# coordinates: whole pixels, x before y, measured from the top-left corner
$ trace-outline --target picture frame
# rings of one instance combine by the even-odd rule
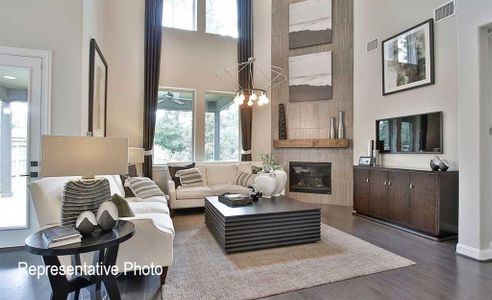
[[[372,166],[374,163],[374,158],[369,156],[360,156],[359,159],[358,165],[361,166]]]
[[[89,103],[88,107],[89,111],[88,116],[88,135],[103,137],[107,136],[106,135],[107,103],[108,65],[100,48],[95,39],[91,39],[90,42],[89,71]]]
[[[330,100],[333,98],[332,69],[332,50],[323,52],[293,56],[289,57],[288,67],[289,69],[289,102],[315,101],[322,100]]]
[[[332,41],[333,30],[332,25],[332,0],[306,0],[289,4],[289,49],[294,49],[311,46],[331,43]]]
[[[431,18],[389,38],[381,42],[382,60],[382,92],[383,96],[425,86],[431,85],[435,83],[434,59],[434,44],[433,19]]]

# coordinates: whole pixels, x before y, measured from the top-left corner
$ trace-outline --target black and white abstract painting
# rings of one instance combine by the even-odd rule
[[[290,102],[325,100],[332,99],[332,52],[330,51],[325,52],[289,57],[289,88]]]
[[[315,45],[327,43],[331,43],[332,39],[332,0],[308,0],[289,4],[289,48],[291,49]]]

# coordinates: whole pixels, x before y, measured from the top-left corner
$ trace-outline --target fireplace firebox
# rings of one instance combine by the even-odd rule
[[[327,162],[289,162],[289,191],[294,192],[314,193],[321,194],[331,194],[331,163]]]

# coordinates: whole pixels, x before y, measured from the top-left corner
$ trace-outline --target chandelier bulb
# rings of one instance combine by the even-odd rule
[[[251,101],[256,101],[258,98],[257,94],[254,92],[253,91],[249,98]]]
[[[247,105],[251,107],[252,105],[253,107],[253,102],[250,98],[247,103]]]

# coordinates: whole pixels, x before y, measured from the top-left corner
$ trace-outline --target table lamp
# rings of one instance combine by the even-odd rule
[[[133,147],[129,147],[128,150],[128,174],[130,177],[134,177],[141,176],[142,172],[142,165],[144,162],[144,150],[143,148]]]
[[[66,183],[63,191],[61,226],[74,225],[79,214],[83,211],[90,210],[95,214],[100,204],[111,199],[111,194],[109,181],[102,177],[95,177],[95,175],[113,175],[126,173],[128,165],[128,139],[124,138],[94,137],[42,136],[42,153],[41,176],[46,177],[77,176],[81,176],[81,180],[71,180]]]

